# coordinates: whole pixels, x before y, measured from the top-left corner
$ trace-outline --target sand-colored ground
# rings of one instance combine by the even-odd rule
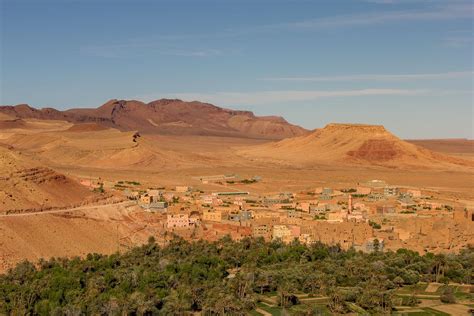
[[[464,139],[435,139],[431,140],[406,140],[409,142],[416,145],[421,146],[434,151],[455,154],[474,154],[474,140]]]
[[[73,179],[39,163],[34,159],[30,159],[18,151],[14,150],[7,146],[0,146],[0,214],[7,212],[18,211],[22,211],[34,209],[46,209],[60,206],[77,205],[87,201],[91,201],[97,197],[86,188]]]
[[[83,256],[89,253],[101,253],[108,254],[118,251],[125,251],[132,245],[144,244],[150,235],[158,235],[158,231],[163,229],[155,216],[138,210],[134,203],[127,202],[112,205],[80,207],[72,209],[56,210],[43,213],[29,213],[0,216],[0,273],[13,266],[18,262],[27,259],[35,262],[42,258]]]
[[[426,292],[433,293],[437,292],[437,290],[444,284],[438,283],[429,283],[426,288],[425,291]]]
[[[453,198],[471,200],[474,194],[472,189],[473,175],[470,169],[462,169],[449,170],[424,168],[420,169],[405,169],[387,168],[368,164],[362,165],[333,164],[323,163],[307,167],[249,158],[237,154],[241,151],[260,146],[268,141],[238,138],[195,136],[163,136],[143,135],[134,139],[134,132],[123,132],[113,129],[94,131],[70,132],[71,124],[48,121],[44,123],[33,120],[42,129],[32,129],[16,130],[6,129],[0,130],[0,140],[22,151],[23,155],[72,177],[100,177],[107,181],[129,180],[138,181],[149,186],[187,184],[213,190],[224,190],[222,186],[203,185],[195,178],[203,175],[226,174],[237,174],[244,178],[258,175],[264,178],[259,183],[238,186],[246,190],[258,192],[292,191],[321,186],[353,186],[357,183],[373,179],[380,179],[392,184],[407,186],[413,186],[451,192]]]
[[[470,311],[469,313],[470,308],[468,306],[460,304],[441,304],[439,305],[431,306],[431,308],[448,314],[451,315],[460,315],[458,316],[465,315],[471,315]]]
[[[363,164],[331,163],[326,162],[304,167],[297,163],[293,164],[249,157],[239,153],[270,143],[264,140],[230,137],[137,135],[133,132],[123,132],[113,129],[98,128],[93,125],[74,126],[70,123],[59,121],[44,121],[25,119],[23,125],[0,129],[0,142],[21,152],[24,157],[71,179],[99,177],[107,183],[124,180],[141,182],[143,188],[180,185],[190,185],[203,190],[218,191],[241,190],[259,193],[286,191],[298,191],[322,186],[337,188],[355,187],[357,183],[377,179],[401,186],[411,186],[440,191],[453,200],[473,200],[474,173],[468,168],[389,168],[368,163]],[[125,250],[129,245],[144,243],[149,236],[158,234],[162,229],[154,216],[120,205],[94,207],[62,213],[40,214],[28,216],[0,217],[0,264],[5,268],[24,258],[34,260],[42,257],[83,255],[90,252],[112,253],[118,249]],[[230,186],[200,183],[197,177],[218,174],[238,174],[242,178],[261,176],[262,180],[256,183]]]
[[[247,158],[259,161],[269,161],[289,165],[297,165],[306,167],[317,166],[322,164],[331,165],[341,165],[382,166],[387,168],[412,170],[416,169],[457,170],[474,170],[474,162],[432,151],[412,144],[402,140],[393,135],[382,126],[357,124],[329,124],[324,128],[303,136],[287,139],[258,146],[250,146],[238,152]]]
[[[464,139],[442,139],[440,140],[409,140],[408,142],[428,149],[437,152],[445,153],[462,159],[470,160],[474,160],[474,140]]]

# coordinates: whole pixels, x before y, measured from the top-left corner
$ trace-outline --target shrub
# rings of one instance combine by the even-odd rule
[[[456,302],[455,297],[453,293],[453,289],[450,287],[446,287],[443,292],[443,293],[440,297],[441,302],[449,304],[453,304]]]

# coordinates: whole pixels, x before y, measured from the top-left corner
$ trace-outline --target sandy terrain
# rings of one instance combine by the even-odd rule
[[[451,315],[471,315],[470,311],[469,313],[470,308],[468,306],[460,304],[441,304],[439,305],[432,306],[430,307],[434,309]]]
[[[426,292],[434,293],[444,284],[438,283],[429,283],[426,288],[425,291]]]
[[[136,180],[149,185],[200,184],[194,177],[205,175],[237,173],[242,177],[260,175],[264,181],[246,186],[250,190],[260,192],[296,189],[323,185],[352,184],[373,179],[381,179],[398,185],[426,187],[442,190],[452,190],[461,192],[471,198],[473,173],[469,168],[446,169],[407,169],[401,170],[370,164],[349,165],[342,163],[329,163],[325,162],[307,167],[303,167],[296,164],[282,164],[271,161],[244,157],[238,153],[263,146],[274,146],[274,142],[246,138],[224,137],[143,135],[134,139],[134,132],[121,132],[115,129],[75,131],[70,131],[72,123],[53,121],[25,120],[29,123],[35,124],[36,128],[12,129],[0,129],[0,141],[21,150],[24,156],[31,158],[68,175],[83,177],[101,177],[106,180]]]
[[[4,146],[0,146],[0,213],[16,211],[24,211],[34,209],[47,209],[53,207],[73,205],[81,204],[87,201],[91,201],[96,198],[95,194],[80,184],[75,180],[37,162],[36,160],[30,159],[21,153]]]
[[[474,154],[474,140],[462,139],[433,139],[431,140],[408,140],[406,141],[416,145],[421,146],[434,151],[441,152],[458,154],[463,153],[470,154]]]
[[[57,210],[45,213],[8,215],[0,217],[0,272],[4,271],[23,259],[36,261],[41,258],[82,256],[92,252],[109,254],[118,251],[123,251],[132,245],[144,243],[150,235],[158,235],[157,230],[162,228],[155,218],[149,214],[137,211],[130,201],[114,205],[81,207],[73,209]]]
[[[92,124],[76,125],[62,121],[44,121],[33,119],[24,119],[21,126],[0,128],[0,142],[7,146],[13,146],[15,151],[20,151],[25,160],[34,162],[72,179],[100,177],[108,185],[120,180],[139,181],[142,188],[163,186],[188,185],[208,191],[241,190],[262,193],[305,190],[323,186],[338,188],[353,187],[358,183],[374,179],[384,180],[388,183],[403,186],[413,186],[442,192],[453,200],[474,200],[473,173],[470,168],[431,168],[397,169],[371,163],[348,164],[344,162],[331,163],[327,161],[303,167],[297,163],[282,163],[241,155],[242,151],[263,146],[275,146],[274,142],[258,139],[227,137],[145,135],[138,136],[132,131],[121,131]],[[89,252],[111,253],[119,249],[124,250],[132,244],[141,244],[151,235],[156,235],[163,231],[156,216],[121,205],[113,205],[27,216],[0,217],[0,263],[5,269],[24,257],[33,260],[43,257],[84,255]],[[261,176],[262,180],[257,183],[228,186],[216,184],[201,184],[197,177],[216,174],[238,174],[242,178]],[[357,149],[351,144],[340,144],[346,152]],[[365,140],[355,140],[360,148]],[[272,157],[285,158],[284,153]],[[306,155],[303,150],[299,155]]]
[[[398,169],[406,169],[410,170],[419,169],[454,170],[474,170],[474,162],[431,151],[404,141],[387,131],[383,126],[356,124],[328,124],[327,126],[308,135],[292,138],[288,138],[278,142],[274,142],[257,146],[252,146],[238,152],[245,157],[261,161],[270,161],[289,165],[312,166],[324,164],[331,165],[337,164],[371,166],[380,166]]]
[[[411,143],[428,149],[433,151],[440,152],[452,155],[460,158],[474,160],[474,140],[462,139],[436,139],[434,140],[407,140]]]

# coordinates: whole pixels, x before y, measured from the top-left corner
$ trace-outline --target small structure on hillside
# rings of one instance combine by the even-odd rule
[[[190,225],[189,218],[188,214],[168,214],[167,217],[167,228],[188,228]]]
[[[387,196],[397,196],[399,191],[398,187],[394,186],[385,186],[384,189],[384,195]]]

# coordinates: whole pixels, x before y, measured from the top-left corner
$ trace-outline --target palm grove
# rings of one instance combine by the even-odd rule
[[[0,277],[0,314],[32,314],[41,315],[86,314],[101,315],[118,314],[141,315],[170,314],[179,315],[191,311],[202,311],[204,315],[244,315],[255,308],[262,295],[270,293],[277,295],[279,305],[284,308],[298,303],[297,293],[305,293],[316,296],[321,295],[327,297],[326,307],[333,313],[344,313],[352,303],[372,313],[389,313],[394,304],[394,290],[400,287],[426,281],[470,283],[473,277],[474,249],[466,249],[456,255],[436,255],[429,253],[423,256],[409,250],[401,249],[396,252],[376,252],[368,254],[352,250],[343,251],[337,246],[318,244],[308,246],[295,242],[287,245],[277,241],[266,242],[262,239],[245,239],[239,242],[224,238],[216,242],[199,241],[191,242],[175,237],[164,247],[159,247],[151,237],[148,244],[134,248],[126,253],[109,255],[90,254],[85,258],[41,260],[36,266],[28,262],[22,263]],[[315,310],[301,310],[301,314],[314,315]]]

